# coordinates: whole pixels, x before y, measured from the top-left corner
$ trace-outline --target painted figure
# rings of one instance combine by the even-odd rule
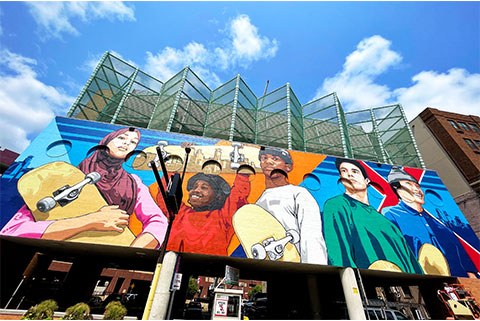
[[[288,182],[288,174],[293,168],[293,162],[288,150],[270,147],[265,147],[260,150],[259,155],[260,165],[265,176],[266,189],[256,202],[256,204],[266,210],[279,221],[286,230],[295,230],[300,237],[300,242],[295,244],[300,254],[301,262],[306,263],[323,264],[327,264],[327,252],[325,242],[322,233],[322,225],[319,206],[308,190],[303,187],[293,185]]]
[[[197,173],[189,179],[187,184],[188,202],[191,206],[182,203],[173,223],[167,246],[167,250],[199,253],[226,256],[229,243],[234,233],[232,222],[232,217],[236,210],[247,203],[247,198],[250,192],[250,186],[249,175],[237,173],[232,188],[222,177],[212,174]]]
[[[57,240],[66,240],[86,231],[114,231],[120,233],[126,229],[129,223],[130,215],[134,214],[143,226],[141,233],[136,236],[130,245],[135,247],[158,248],[164,240],[168,220],[150,195],[148,187],[144,185],[138,176],[128,173],[121,167],[126,158],[137,146],[141,136],[139,131],[133,128],[123,128],[107,135],[100,141],[98,149],[89,157],[82,161],[78,167],[85,174],[96,172],[101,175],[101,179],[95,184],[108,205],[101,208],[95,212],[85,213],[80,216],[55,220],[36,221],[30,209],[25,205],[20,209],[4,227],[0,233],[6,235]]]
[[[328,251],[330,265],[398,271],[422,274],[422,270],[398,228],[381,214],[377,212],[375,208],[369,204],[367,188],[370,181],[366,171],[357,160],[337,158],[335,163],[340,176],[340,180],[345,188],[345,193],[331,198],[325,202],[323,215],[324,233]]]
[[[388,182],[399,199],[399,203],[394,206],[385,208],[382,213],[402,231],[408,244],[417,258],[426,274],[432,274],[451,275],[468,277],[468,272],[475,273],[476,271],[475,267],[454,233],[437,219],[435,218],[423,208],[425,202],[424,198],[424,194],[417,180],[401,168],[393,166],[388,176]]]

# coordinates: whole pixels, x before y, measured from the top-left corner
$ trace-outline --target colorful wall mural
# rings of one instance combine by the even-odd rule
[[[2,195],[0,202],[0,234],[9,236],[150,248],[159,248],[166,241],[168,250],[225,256],[354,267],[412,273],[480,277],[480,242],[436,173],[432,171],[335,157],[179,134],[124,127],[102,123],[57,117],[18,158],[0,179]],[[151,167],[152,160],[161,168],[156,148],[159,147],[169,173],[184,173],[183,197],[176,216],[167,208]],[[173,219],[169,241],[165,239],[168,222]],[[192,149],[187,162],[185,147]]]

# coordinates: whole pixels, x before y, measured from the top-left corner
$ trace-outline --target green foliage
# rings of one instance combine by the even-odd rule
[[[249,298],[252,299],[255,294],[261,292],[262,292],[262,286],[258,284],[254,286],[248,293]]]
[[[92,320],[93,318],[90,312],[90,308],[88,304],[82,302],[75,304],[75,305],[68,308],[67,309],[63,318],[65,320]]]
[[[22,320],[53,320],[53,315],[55,310],[58,309],[58,305],[56,301],[49,299],[50,300],[45,300],[38,304],[29,308],[25,314],[23,315]]]
[[[125,317],[127,313],[127,309],[118,301],[113,301],[109,303],[108,303],[105,309],[104,315],[103,318],[105,320],[121,320]]]
[[[188,287],[187,294],[187,298],[189,299],[193,299],[194,295],[198,293],[199,289],[197,279],[193,277],[190,277]]]

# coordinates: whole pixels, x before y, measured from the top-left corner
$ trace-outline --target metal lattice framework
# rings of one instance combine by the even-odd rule
[[[336,92],[302,105],[298,100],[289,83],[258,98],[239,75],[212,91],[188,66],[165,82],[160,81],[106,51],[90,78],[69,111],[69,117],[133,126],[255,144],[281,147],[290,149],[379,162],[425,168],[402,107],[398,104],[345,113]]]

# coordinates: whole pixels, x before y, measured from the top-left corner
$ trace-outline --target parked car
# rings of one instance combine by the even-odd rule
[[[367,314],[367,319],[374,320],[408,320],[408,317],[404,315],[404,314],[397,310],[385,308],[375,307],[369,307],[364,309],[366,314]]]
[[[184,318],[187,320],[203,320],[202,307],[201,302],[194,301],[190,301],[192,302],[189,302],[186,308],[185,307]]]

